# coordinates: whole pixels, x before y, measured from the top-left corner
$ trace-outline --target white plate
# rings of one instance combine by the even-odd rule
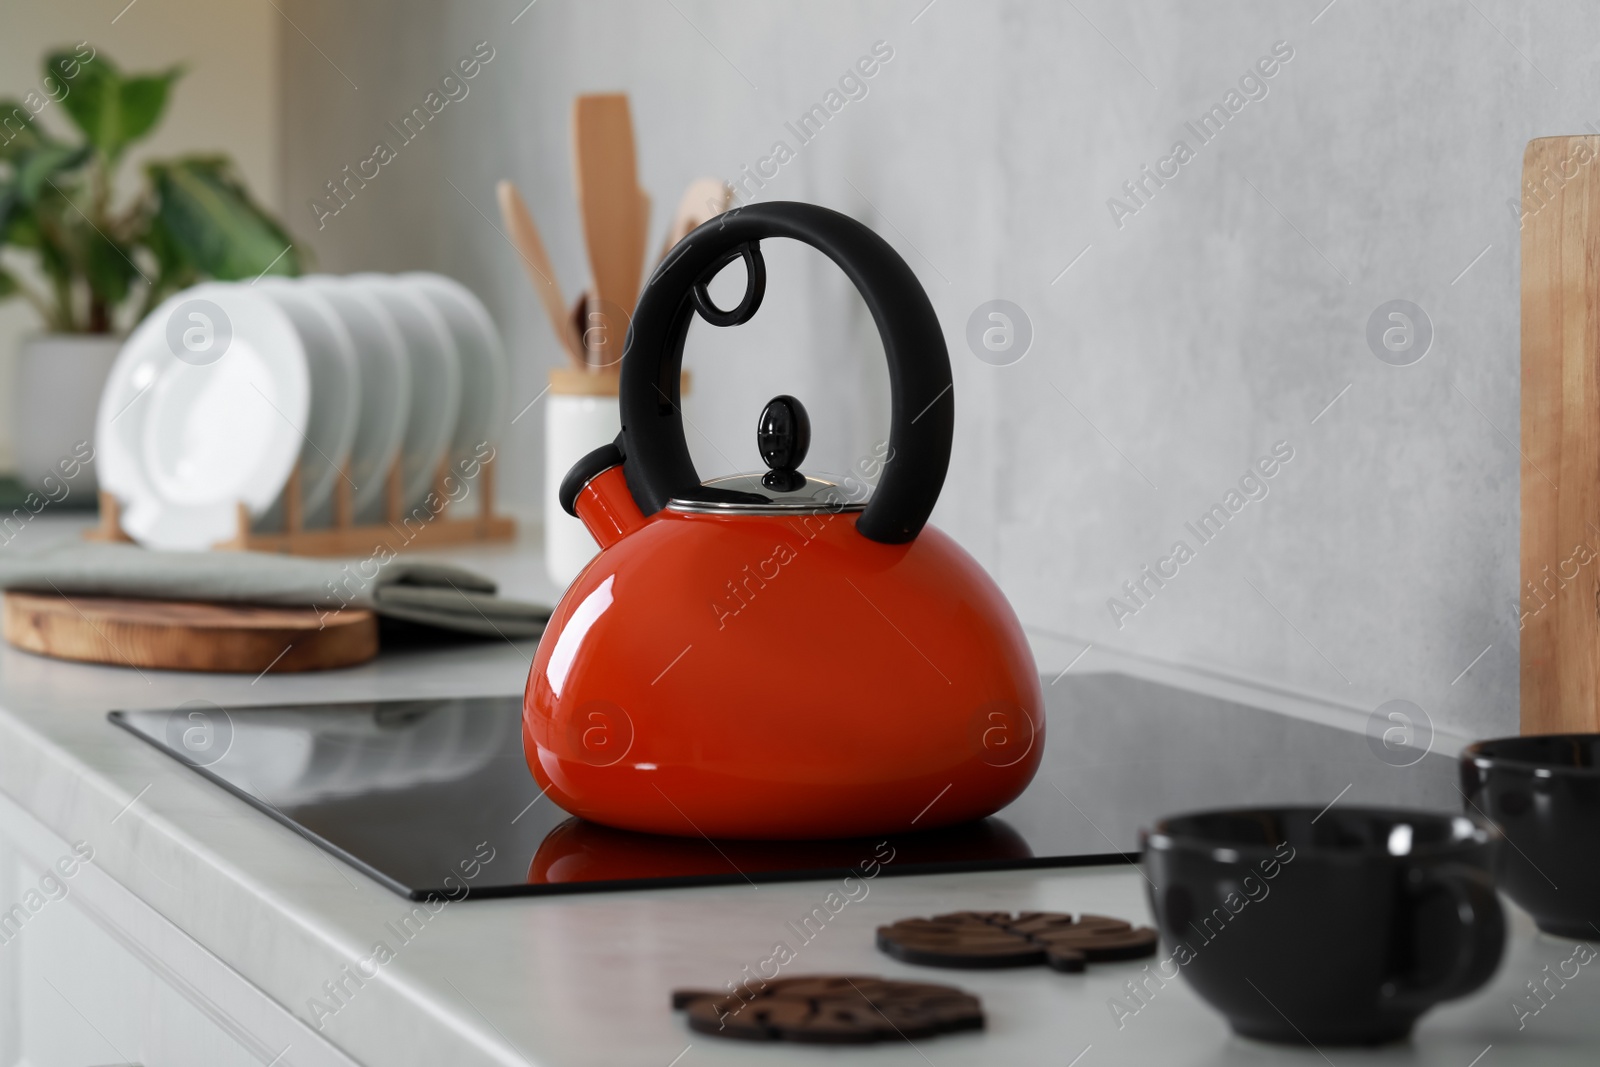
[[[452,462],[457,465],[491,455],[505,433],[508,410],[509,371],[501,338],[486,308],[470,290],[451,278],[433,273],[418,272],[398,275],[400,281],[415,286],[444,317],[462,360],[461,405],[451,447]]]
[[[337,316],[350,338],[357,358],[360,405],[349,463],[354,519],[357,523],[375,523],[383,520],[385,478],[404,440],[411,395],[411,369],[399,330],[372,294],[351,289],[340,281],[313,277],[283,284],[293,285],[309,303],[318,304]]]
[[[303,526],[310,528],[330,526],[333,518],[333,493],[338,480],[349,476],[344,473],[355,441],[362,399],[356,354],[350,334],[332,308],[293,280],[263,280],[254,287],[274,302],[290,317],[307,351],[311,381],[311,401],[299,463]],[[285,504],[281,497],[262,516],[258,526],[274,533],[284,528]]]
[[[360,274],[343,280],[353,290],[373,294],[398,328],[412,370],[412,387],[406,433],[401,455],[402,498],[407,513],[423,507],[453,437],[461,400],[461,360],[442,315],[411,288],[386,275]]]
[[[205,549],[236,534],[237,506],[242,503],[253,518],[262,515],[277,499],[306,442],[303,434],[311,404],[311,378],[306,350],[292,321],[271,299],[242,285],[206,284],[173,296],[141,323],[120,352],[102,399],[97,419],[97,437],[112,460],[105,468],[111,490],[124,504],[123,527],[135,540],[154,548]],[[169,326],[187,301],[204,298],[222,311],[233,333],[225,351],[212,362],[198,363],[178,358],[168,340]]]
[[[99,488],[115,497],[124,506],[150,490],[136,459],[145,402],[161,366],[173,358],[165,343],[165,324],[178,304],[208,288],[202,286],[169,297],[139,324],[124,343],[112,365],[98,405],[95,430],[95,458]]]

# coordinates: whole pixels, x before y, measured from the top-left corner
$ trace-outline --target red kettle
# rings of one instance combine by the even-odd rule
[[[948,354],[932,305],[907,264],[876,233],[842,214],[816,206],[782,202],[740,207],[697,228],[672,251],[643,289],[625,345],[620,384],[621,434],[574,465],[560,488],[561,504],[582,520],[603,549],[565,592],[540,641],[525,690],[523,725],[525,759],[541,787],[565,810],[584,819],[626,830],[720,838],[828,838],[928,829],[987,817],[1019,795],[1036,772],[1043,749],[1042,694],[1030,649],[1009,603],[976,561],[928,522],[947,470],[954,428],[953,380]],[[759,241],[782,237],[803,241],[829,256],[856,285],[875,320],[888,361],[892,394],[890,434],[870,465],[882,467],[875,492],[859,481],[801,475],[810,424],[798,400],[779,396],[759,419],[758,444],[769,471],[703,482],[689,459],[680,408],[679,380],[686,333],[695,314],[716,326],[737,326],[757,313],[766,285]],[[744,260],[748,284],[739,305],[728,311],[714,305],[706,284],[735,258]]]

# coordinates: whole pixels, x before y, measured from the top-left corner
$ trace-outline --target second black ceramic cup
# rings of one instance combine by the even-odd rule
[[[1320,1046],[1382,1043],[1407,1037],[1418,1017],[1437,1003],[1468,994],[1486,983],[1498,965],[1505,941],[1505,921],[1489,874],[1498,837],[1494,830],[1459,816],[1391,809],[1285,807],[1205,812],[1164,818],[1145,834],[1145,861],[1151,907],[1162,933],[1164,953],[1155,973],[1165,978],[1179,974],[1242,1035],[1263,1040]]]
[[[1499,855],[1496,872],[1501,889],[1531,914],[1542,931],[1558,936],[1590,940],[1600,936],[1600,787],[1600,733],[1505,738],[1478,742],[1463,751],[1460,762],[1461,785],[1468,813],[1492,821],[1505,836],[1506,846]]]

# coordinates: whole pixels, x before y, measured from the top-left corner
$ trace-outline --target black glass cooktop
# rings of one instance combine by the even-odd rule
[[[872,840],[754,842],[662,837],[614,830],[573,818],[540,793],[522,758],[519,697],[222,708],[199,700],[175,709],[112,712],[110,719],[384,884],[414,900],[838,877],[877,858],[884,875],[1127,862],[1138,849],[1138,831],[1162,815],[1197,808],[1260,803],[1399,805],[1457,811],[1454,754],[1385,746],[1383,733],[1427,740],[1423,725],[1384,721],[1370,737],[1117,674],[1068,674],[1047,685],[1046,750],[1041,770],[1022,797],[993,817],[972,825]]]

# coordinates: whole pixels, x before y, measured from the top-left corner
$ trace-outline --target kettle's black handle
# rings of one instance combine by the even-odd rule
[[[704,284],[734,258],[743,257],[750,277],[745,297],[732,312],[706,307],[708,320],[720,325],[746,321],[755,311],[765,281],[758,241],[774,236],[800,240],[829,256],[857,287],[877,326],[888,362],[891,391],[890,457],[876,491],[855,527],[865,536],[880,543],[905,543],[916,537],[932,512],[948,468],[954,429],[953,379],[947,348],[931,302],[906,262],[871,229],[843,214],[817,206],[786,201],[737,207],[699,226],[679,243],[653,274],[641,294],[626,340],[620,383],[620,411],[627,461],[623,468],[631,494],[646,516],[661,510],[673,497],[685,495],[701,485],[687,448],[681,414],[679,386],[684,344],[690,322],[705,303]]]

